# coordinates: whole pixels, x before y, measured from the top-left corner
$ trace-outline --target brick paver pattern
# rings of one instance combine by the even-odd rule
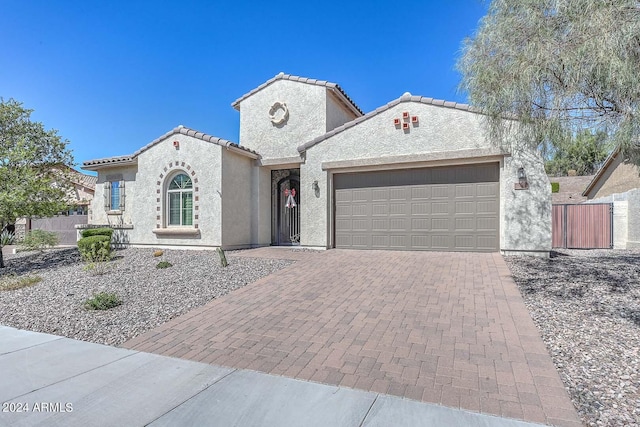
[[[209,363],[389,394],[489,414],[561,426],[578,426],[582,425],[504,261],[498,254],[335,250],[312,253],[279,248],[263,248],[243,252],[242,256],[287,257],[298,260],[291,266],[185,314],[124,344],[128,348]]]

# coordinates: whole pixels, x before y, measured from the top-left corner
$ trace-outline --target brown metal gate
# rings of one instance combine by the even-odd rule
[[[77,224],[87,224],[88,220],[88,215],[79,215],[61,216],[63,215],[47,218],[31,219],[31,229],[37,229],[55,232],[60,238],[59,245],[77,245],[77,231],[74,226]]]
[[[608,249],[613,247],[613,204],[578,204],[552,205],[552,248],[583,249],[595,249],[604,248]]]

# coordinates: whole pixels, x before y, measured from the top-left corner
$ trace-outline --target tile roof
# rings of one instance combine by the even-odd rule
[[[581,203],[587,200],[587,197],[583,196],[582,194],[589,182],[593,179],[594,175],[587,176],[571,176],[555,177],[549,176],[550,182],[555,182],[559,183],[559,193],[552,193],[552,204],[576,204]]]
[[[375,110],[342,125],[306,143],[301,145],[297,148],[300,153],[304,152],[308,149],[325,140],[364,121],[371,119],[381,113],[390,109],[403,102],[417,102],[430,105],[439,106],[446,108],[450,108],[477,113],[481,113],[479,109],[472,107],[467,104],[453,102],[426,97],[418,96],[414,96],[407,92],[400,97],[380,107]]]
[[[258,158],[259,154],[254,151],[227,140],[213,136],[182,126],[179,126],[159,137],[135,152],[131,155],[105,158],[92,160],[83,162],[83,167],[90,167],[94,166],[126,164],[135,161],[138,156],[163,140],[173,135],[180,134],[190,136],[208,142],[225,147],[234,148],[243,152],[250,157]]]
[[[353,109],[361,115],[364,113],[338,84],[322,80],[319,80],[291,75],[280,72],[279,74],[237,99],[231,104],[234,109],[239,110],[239,105],[242,101],[260,91],[266,87],[279,80],[286,80],[322,86],[332,90],[342,96]]]

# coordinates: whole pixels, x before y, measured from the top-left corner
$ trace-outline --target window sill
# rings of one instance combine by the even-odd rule
[[[176,227],[174,228],[158,228],[153,230],[153,233],[159,236],[185,236],[192,237],[200,235],[200,230],[196,228],[184,228]]]
[[[105,213],[108,215],[122,215],[123,213],[123,211],[119,210],[110,210]]]

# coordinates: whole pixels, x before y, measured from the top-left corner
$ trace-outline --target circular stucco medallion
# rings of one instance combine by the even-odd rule
[[[289,114],[288,107],[287,109],[286,103],[280,102],[275,102],[271,107],[269,111],[269,115],[271,122],[275,125],[280,125],[284,124],[288,120]]]

